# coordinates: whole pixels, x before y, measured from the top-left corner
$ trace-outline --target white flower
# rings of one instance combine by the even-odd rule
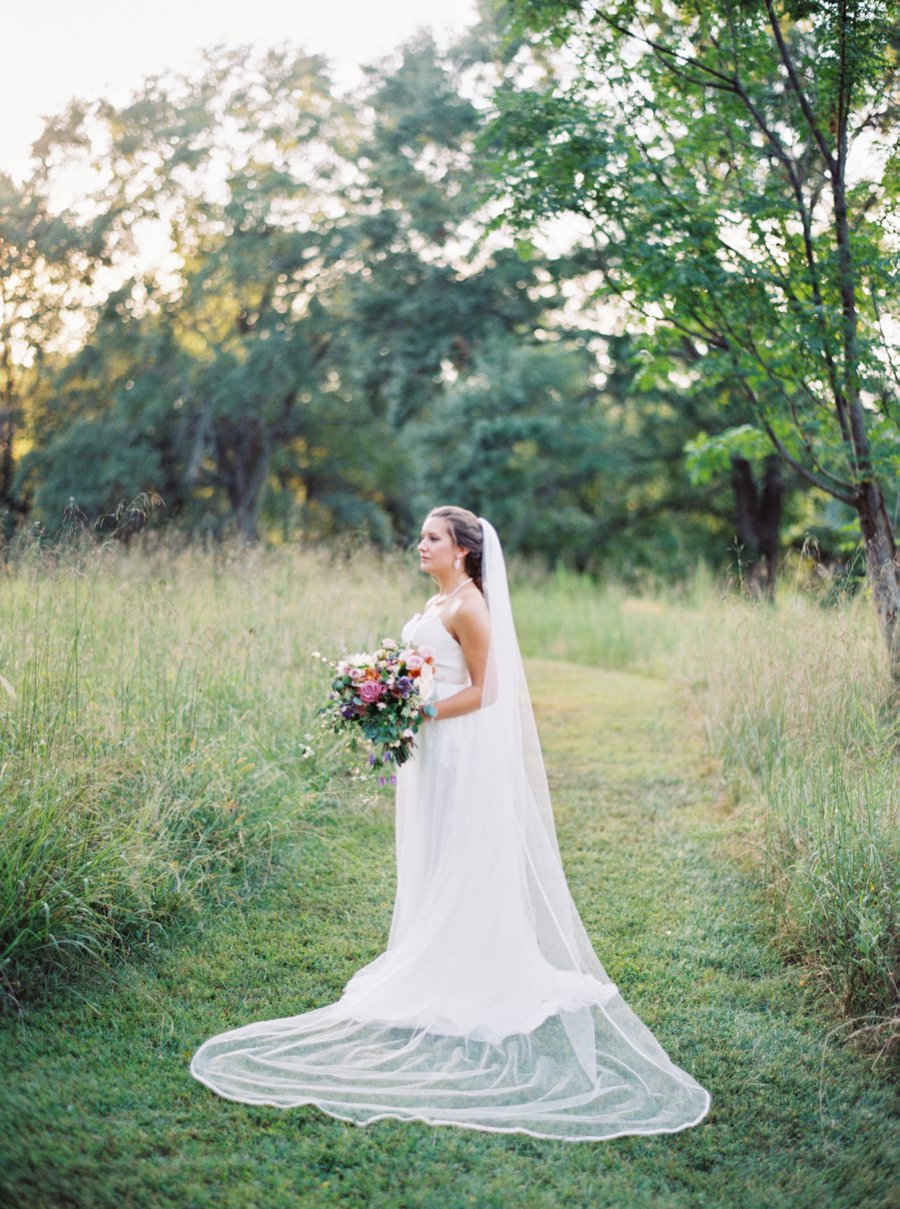
[[[389,638],[382,638],[382,647],[387,650],[394,650],[398,649],[398,644],[396,640]]]

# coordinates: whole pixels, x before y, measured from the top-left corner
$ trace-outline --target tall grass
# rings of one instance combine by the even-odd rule
[[[668,674],[677,663],[683,650],[694,643],[704,628],[703,611],[714,598],[716,590],[711,576],[703,568],[678,591],[648,588],[638,596],[630,593],[617,581],[595,582],[563,569],[543,578],[514,565],[512,569],[514,606],[518,631],[523,651],[548,658],[560,658],[613,669],[628,669]]]
[[[566,574],[542,583],[524,580],[517,598],[523,644],[532,652],[680,678],[701,710],[712,751],[719,760],[736,830],[742,821],[742,850],[769,891],[776,939],[786,957],[806,963],[810,975],[862,1029],[887,1040],[897,1041],[900,970],[900,734],[895,693],[869,602],[862,597],[824,603],[788,584],[775,605],[754,603],[714,583],[703,573],[678,593],[656,591],[634,599],[615,584],[593,586]]]
[[[732,797],[756,808],[762,876],[773,892],[779,940],[787,954],[810,961],[812,972],[850,1015],[886,1020],[896,1030],[900,957],[900,783],[897,770],[900,741],[896,696],[869,603],[861,597],[827,608],[798,593],[786,593],[776,609],[731,602],[719,608],[719,623],[709,631],[707,669],[696,685]]]
[[[29,547],[8,564],[0,580],[0,997],[20,997],[52,974],[153,940],[161,930],[217,895],[236,893],[264,876],[278,838],[308,824],[315,802],[341,793],[343,766],[315,722],[323,687],[311,650],[340,652],[394,631],[429,590],[407,561],[365,551],[178,549],[165,544],[155,548],[90,547],[60,555]],[[638,598],[617,585],[514,566],[514,608],[525,653],[679,679],[700,708],[733,805],[733,823],[771,896],[774,929],[786,955],[802,961],[850,1015],[882,1022],[896,1013],[898,973],[898,737],[887,671],[866,601],[847,601],[828,607],[789,589],[774,607],[743,601],[701,573],[681,591],[648,590]]]
[[[332,769],[315,721],[322,673],[309,657],[312,650],[358,645],[403,614],[413,577],[388,573],[379,559],[365,551],[341,559],[314,552],[87,548],[59,553],[32,547],[5,568],[0,585],[0,997],[8,1004],[44,984],[49,976],[154,940],[165,926],[219,894],[239,892],[242,880],[263,878],[277,835],[287,833]]]

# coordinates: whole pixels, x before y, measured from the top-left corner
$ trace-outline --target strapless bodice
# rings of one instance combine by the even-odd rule
[[[436,684],[464,685],[469,683],[468,671],[461,647],[444,625],[435,611],[426,609],[425,613],[416,613],[404,626],[401,632],[402,641],[418,647],[426,646],[433,652]]]

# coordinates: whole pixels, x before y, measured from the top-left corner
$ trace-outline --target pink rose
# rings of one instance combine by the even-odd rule
[[[364,704],[368,705],[377,701],[382,694],[382,686],[379,682],[371,680],[365,680],[359,687],[359,694],[360,698]]]
[[[408,673],[412,676],[418,675],[423,665],[423,661],[420,656],[413,654],[406,661]]]

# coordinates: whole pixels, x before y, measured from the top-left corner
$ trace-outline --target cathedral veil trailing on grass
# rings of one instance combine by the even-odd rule
[[[397,793],[397,893],[387,950],[351,978],[338,1002],[302,1014],[247,1024],[207,1040],[192,1057],[191,1074],[227,1099],[282,1108],[312,1104],[335,1117],[362,1125],[386,1117],[575,1141],[682,1130],[701,1121],[710,1108],[710,1093],[672,1062],[654,1036],[622,999],[594,952],[570,894],[559,855],[545,771],[513,621],[502,549],[494,527],[482,519],[484,592],[490,616],[491,635],[482,709],[424,726],[415,756],[399,770]],[[449,696],[469,681],[461,649],[432,608],[405,626],[403,641],[430,646],[435,654],[437,697]]]

